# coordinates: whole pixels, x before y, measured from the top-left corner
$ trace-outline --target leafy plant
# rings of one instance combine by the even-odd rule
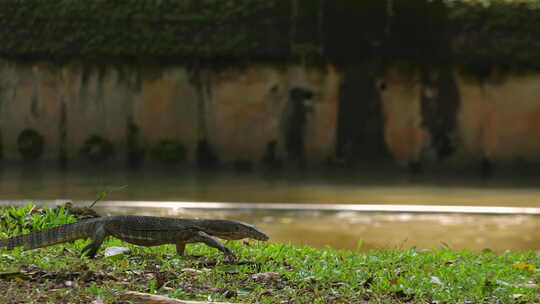
[[[61,207],[53,209],[47,208],[38,208],[30,201],[26,206],[20,207],[4,207],[0,208],[0,231],[8,235],[13,235],[46,229],[64,224],[75,222],[77,220],[73,215],[69,214],[65,208]]]

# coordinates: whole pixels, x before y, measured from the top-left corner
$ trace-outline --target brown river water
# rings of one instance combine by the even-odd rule
[[[95,169],[61,171],[56,169],[24,168],[13,167],[0,169],[0,199],[3,204],[21,204],[31,200],[37,202],[57,200],[84,204],[95,199],[99,192],[108,191],[105,201],[98,203],[99,212],[111,214],[136,214],[187,217],[234,218],[256,224],[271,236],[271,241],[313,245],[317,247],[327,246],[363,251],[372,249],[417,247],[424,248],[447,246],[456,249],[480,250],[486,248],[500,252],[506,250],[540,250],[540,178],[529,177],[495,178],[487,180],[476,177],[458,177],[410,176],[402,173],[350,174],[327,172],[307,174],[299,172],[273,174],[221,172],[205,173],[186,171],[143,170],[139,171]],[[208,209],[203,204],[187,208],[170,202],[213,202],[244,203],[241,208],[225,209],[218,208]],[[483,212],[484,206],[530,207],[532,214],[525,214],[518,210],[496,215],[488,208]],[[417,205],[414,210],[405,212],[389,212],[377,210],[377,206]],[[285,210],[266,203],[302,204],[302,210]],[[444,211],[427,212],[426,207],[439,205],[453,206]],[[482,206],[477,213],[462,211],[459,206]],[[369,211],[348,210],[348,206],[365,206],[375,206]],[[252,203],[267,204],[268,208],[250,209]],[[339,208],[323,209],[330,204],[340,204]]]

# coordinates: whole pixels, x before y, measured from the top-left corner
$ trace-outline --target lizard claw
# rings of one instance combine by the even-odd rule
[[[231,254],[226,255],[225,257],[225,261],[231,263],[235,261],[237,260],[235,259],[237,259],[235,255],[231,253]]]
[[[230,249],[225,247],[224,253],[225,255],[226,260],[228,261],[232,261],[236,260],[236,256]]]

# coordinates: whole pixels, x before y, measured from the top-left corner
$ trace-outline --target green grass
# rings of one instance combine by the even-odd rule
[[[173,246],[145,247],[133,246],[111,238],[101,247],[116,246],[127,246],[132,250],[124,255],[103,258],[100,254],[94,261],[79,257],[79,252],[87,242],[83,240],[30,251],[0,249],[0,303],[88,303],[100,298],[104,303],[126,303],[117,299],[125,290],[159,294],[187,300],[205,300],[254,303],[540,303],[538,284],[540,280],[540,260],[534,252],[506,252],[499,255],[488,250],[478,253],[463,251],[453,251],[446,247],[423,250],[408,248],[361,253],[327,248],[321,250],[306,246],[238,241],[226,243],[240,257],[234,262],[225,260],[220,252],[199,243],[187,247],[190,258],[177,257]],[[75,220],[61,209],[42,211],[39,217],[26,214],[39,212],[30,205],[26,207],[0,209],[0,238],[17,233]]]

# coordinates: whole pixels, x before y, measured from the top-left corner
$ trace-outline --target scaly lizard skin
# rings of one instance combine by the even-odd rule
[[[143,246],[153,246],[167,244],[176,244],[177,254],[183,255],[187,243],[202,242],[221,251],[228,257],[235,257],[234,253],[222,244],[212,236],[227,240],[236,240],[247,238],[266,241],[270,238],[264,233],[253,226],[243,222],[231,220],[199,219],[189,219],[126,215],[128,216],[110,216],[87,219],[76,223],[68,224],[45,230],[0,240],[0,247],[6,247],[10,250],[16,247],[23,246],[27,249],[39,248],[84,238],[92,237],[92,242],[81,251],[89,257],[93,259],[106,236],[112,236],[130,243]]]

